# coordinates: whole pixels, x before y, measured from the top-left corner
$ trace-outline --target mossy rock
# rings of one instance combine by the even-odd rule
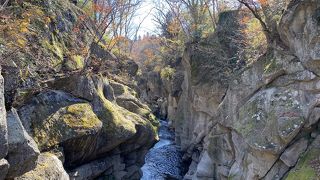
[[[66,61],[64,65],[65,65],[65,67],[69,70],[78,70],[83,69],[85,64],[84,59],[82,56],[78,55],[74,55],[72,56]]]
[[[136,132],[135,126],[133,122],[129,119],[124,117],[124,111],[118,106],[110,102],[109,100],[105,99],[102,92],[99,92],[99,103],[98,107],[100,107],[100,108],[96,113],[99,118],[103,123],[103,132],[109,135],[114,138],[125,138],[125,139],[134,135]]]
[[[110,84],[114,91],[115,96],[126,95],[130,96],[137,97],[137,93],[134,90],[127,86],[120,83],[114,81],[110,81]]]
[[[319,166],[320,164],[319,156],[320,152],[320,149],[315,149],[312,149],[304,154],[299,161],[295,168],[291,170],[286,178],[286,180],[318,180],[320,175],[319,172],[319,167],[316,168],[315,165]]]
[[[116,101],[118,105],[126,109],[131,112],[139,115],[148,120],[155,126],[159,126],[159,122],[156,118],[151,112],[151,111],[148,106],[145,105],[141,103],[138,99],[134,98],[130,98],[123,96],[119,96]]]
[[[255,95],[239,108],[238,120],[234,122],[232,126],[245,140],[251,147],[264,151],[269,151],[275,153],[280,153],[282,149],[288,145],[299,131],[304,122],[304,118],[301,106],[302,106],[298,90],[292,89],[271,88],[260,92]]]
[[[64,169],[61,161],[54,155],[50,153],[43,153],[39,156],[36,168],[30,171],[19,177],[14,178],[14,179],[19,180],[35,180],[54,179],[59,179],[63,180],[68,179],[70,178]]]
[[[95,114],[92,109],[90,104],[86,103],[81,103],[77,104],[74,104],[60,109],[56,112],[50,116],[40,124],[34,124],[34,138],[37,143],[41,149],[46,149],[54,146],[66,141],[70,139],[79,138],[90,134],[94,134],[98,132],[102,127],[102,123]]]
[[[101,147],[98,149],[103,152],[103,151],[107,151],[128,140],[136,136],[138,132],[137,125],[144,127],[146,134],[152,134],[152,137],[148,135],[148,140],[142,141],[138,143],[144,143],[147,141],[155,141],[157,132],[157,127],[151,124],[150,121],[117,105],[111,102],[104,97],[102,92],[98,92],[99,98],[97,104],[94,105],[99,108],[95,112],[99,118],[103,123],[102,132],[102,138],[99,139],[99,143]]]

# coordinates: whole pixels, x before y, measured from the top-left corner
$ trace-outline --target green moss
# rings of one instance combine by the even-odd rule
[[[277,70],[278,65],[277,64],[275,59],[272,59],[270,60],[265,64],[264,73],[266,73],[266,74],[274,72],[276,70]]]
[[[279,64],[279,63],[275,57],[274,53],[272,52],[267,52],[265,56],[263,56],[261,60],[263,61],[264,65],[264,73],[267,74],[273,73],[280,69],[281,69],[281,64]]]
[[[98,92],[100,104],[101,108],[102,107],[100,111],[96,112],[100,120],[103,121],[103,131],[106,133],[111,135],[111,134],[115,137],[121,137],[125,134],[122,133],[128,134],[126,133],[132,134],[136,133],[135,126],[132,121],[124,117],[124,114],[119,107],[111,103],[111,102],[104,98],[104,96],[101,90]]]
[[[130,95],[134,97],[137,97],[137,93],[134,90],[127,86],[114,81],[110,81],[110,85],[111,85],[114,91],[114,93],[116,96],[125,95]]]
[[[84,58],[82,56],[78,55],[72,55],[74,56],[70,56],[72,57],[66,61],[65,65],[68,69],[73,70],[83,69],[84,67]]]
[[[318,158],[320,153],[320,150],[318,149],[312,149],[302,156],[298,163],[294,169],[290,171],[286,179],[287,180],[317,180],[318,176],[316,170],[312,167],[311,166],[311,161]]]
[[[73,138],[78,137],[84,136],[88,134],[88,131],[93,132],[98,132],[102,125],[101,121],[98,118],[94,113],[90,105],[86,103],[81,103],[79,104],[74,104],[60,109],[45,120],[44,121],[33,124],[34,138],[38,145],[40,149],[46,149],[54,146],[60,143]]]
[[[54,159],[55,158],[53,154],[46,152],[45,153],[41,153],[41,155],[39,156],[36,168],[28,172],[17,178],[18,179],[39,180],[47,179],[48,177],[48,175],[56,175],[56,171],[55,173],[57,167],[56,163]]]
[[[94,128],[101,123],[97,116],[93,113],[91,106],[88,104],[84,103],[82,104],[76,104],[66,107],[66,114],[65,114],[60,118],[71,128]]]
[[[63,60],[64,53],[63,48],[63,47],[60,43],[56,42],[56,39],[54,35],[52,35],[52,42],[50,42],[46,39],[42,40],[41,44],[45,51],[50,52],[48,53],[53,53],[60,62]]]
[[[239,121],[235,122],[235,129],[241,134],[245,137],[251,134],[253,130],[254,129],[256,120],[255,120],[253,116],[260,111],[257,109],[259,101],[257,99],[245,105],[239,109]]]

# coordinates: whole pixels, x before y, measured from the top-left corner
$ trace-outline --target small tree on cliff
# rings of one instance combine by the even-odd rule
[[[266,37],[269,47],[271,47],[274,43],[279,44],[277,43],[281,42],[279,34],[277,29],[278,23],[280,20],[282,14],[288,2],[287,0],[238,0],[238,2],[248,8],[259,22]]]

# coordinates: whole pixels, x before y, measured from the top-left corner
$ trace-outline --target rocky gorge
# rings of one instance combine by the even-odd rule
[[[216,74],[203,73],[206,67],[212,65],[210,60],[199,58],[199,54],[192,44],[187,47],[182,58],[177,61],[176,72],[170,82],[163,82],[166,96],[165,101],[167,108],[165,112],[176,134],[175,141],[184,153],[183,159],[191,162],[188,170],[183,179],[268,179],[287,179],[304,180],[319,179],[319,145],[320,141],[319,128],[319,68],[318,64],[319,56],[319,38],[320,28],[319,14],[320,2],[316,0],[309,0],[305,1],[292,1],[281,18],[278,29],[279,33],[279,41],[274,43],[267,53],[257,61],[235,73],[229,81],[220,81]],[[225,27],[215,35],[223,34]],[[150,92],[150,97],[154,97],[156,93]]]
[[[65,0],[40,2],[31,0],[24,10],[19,10],[18,21],[21,25],[28,16],[37,16],[34,21],[29,22],[31,29],[37,29],[37,36],[30,32],[26,37],[36,42],[34,46],[27,44],[31,52],[14,49],[15,56],[8,58],[1,55],[0,98],[0,179],[32,180],[37,179],[68,180],[96,179],[137,180],[188,179],[209,180],[253,180],[262,179],[315,180],[320,178],[320,101],[320,64],[320,0],[292,0],[280,19],[278,28],[279,39],[268,49],[267,53],[251,64],[229,75],[227,79],[216,75],[212,58],[205,57],[203,53],[198,51],[197,44],[187,44],[182,57],[178,58],[174,64],[175,72],[171,79],[163,79],[158,72],[146,72],[141,76],[137,75],[138,65],[129,59],[121,62],[99,44],[90,43],[93,35],[82,29],[89,29],[94,33],[95,25],[83,27],[76,15],[83,13],[73,4]],[[228,51],[230,55],[236,54],[239,49],[233,49],[232,43],[219,39],[230,34],[226,21],[237,17],[233,11],[222,14],[227,18],[221,18],[218,29],[214,37],[222,46],[217,47]],[[0,53],[10,53],[10,42],[0,47]],[[88,58],[95,66],[85,71],[85,62]],[[91,52],[88,57],[76,53],[84,49]],[[13,41],[8,37],[0,38],[0,42]],[[82,26],[76,36],[74,30],[75,26]],[[21,67],[28,63],[28,71],[23,71]],[[42,58],[33,59],[35,55]]]

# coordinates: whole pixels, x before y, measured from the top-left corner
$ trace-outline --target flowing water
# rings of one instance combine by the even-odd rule
[[[145,158],[145,163],[142,168],[143,176],[140,180],[155,180],[178,179],[182,179],[182,154],[179,149],[179,148],[174,142],[174,133],[170,130],[166,121],[160,120],[161,126],[159,132],[160,142],[156,143],[154,147],[150,149]]]

